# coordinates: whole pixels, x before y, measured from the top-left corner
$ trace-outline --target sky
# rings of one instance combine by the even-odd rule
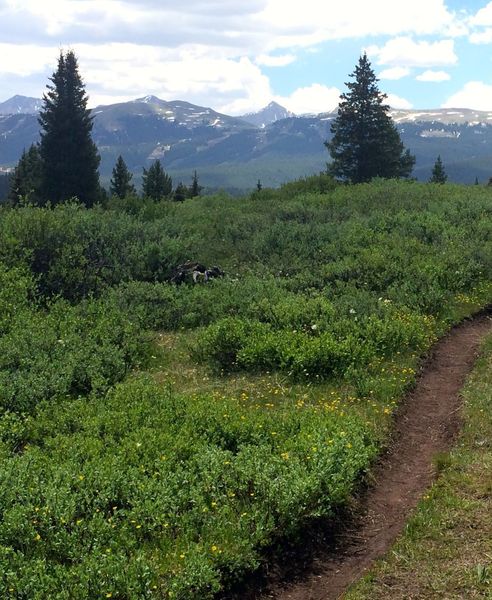
[[[183,100],[235,116],[258,110],[274,100],[297,114],[326,112],[335,108],[361,53],[366,52],[379,81],[379,88],[388,95],[388,103],[395,108],[427,109],[445,107],[492,110],[492,3],[483,0],[90,0],[0,0],[0,103],[16,94],[42,98],[61,51],[74,50],[89,98],[89,106],[122,102],[151,94],[165,100]]]

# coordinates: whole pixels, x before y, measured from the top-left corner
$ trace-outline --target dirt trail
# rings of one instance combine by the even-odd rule
[[[359,516],[350,523],[350,529],[338,532],[333,542],[333,532],[324,533],[324,544],[307,542],[307,546],[313,546],[315,552],[296,551],[292,557],[285,556],[282,564],[272,568],[262,584],[257,581],[232,597],[251,600],[331,600],[341,598],[348,586],[359,578],[368,567],[388,550],[403,527],[422,494],[435,478],[433,459],[437,453],[449,450],[460,427],[460,391],[477,355],[480,341],[492,327],[491,317],[483,314],[465,322],[451,331],[449,335],[436,344],[432,355],[425,365],[415,388],[407,397],[395,419],[395,428],[391,446],[375,468],[373,482],[360,502]]]

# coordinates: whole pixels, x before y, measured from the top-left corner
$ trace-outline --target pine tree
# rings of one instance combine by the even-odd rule
[[[57,70],[50,79],[53,85],[48,85],[48,90],[43,99],[44,104],[39,119],[42,130],[41,134],[40,153],[43,163],[43,172],[41,194],[43,201],[56,204],[76,196],[85,206],[91,206],[99,200],[99,180],[98,169],[100,158],[91,136],[93,125],[93,120],[87,107],[88,98],[78,71],[77,60],[73,52],[69,51],[64,55],[60,53]]]
[[[430,183],[444,184],[447,180],[447,176],[440,156],[439,154],[434,165],[431,176],[429,180]]]
[[[192,198],[200,195],[201,190],[202,188],[198,183],[198,178],[196,170],[195,170],[193,175],[191,188],[190,186],[189,191],[189,197]]]
[[[184,185],[181,181],[176,188],[174,194],[174,200],[177,201],[181,202],[185,200],[187,196],[188,191],[185,185]]]
[[[22,155],[10,178],[10,183],[8,199],[13,206],[17,205],[22,202],[30,202],[36,204],[40,204],[40,196],[39,196],[42,180],[42,176],[43,168],[38,146],[33,143],[28,151],[24,150]]]
[[[11,175],[7,173],[0,173],[0,203],[5,202],[8,198],[10,187],[10,179]]]
[[[364,54],[352,74],[354,81],[346,83],[349,91],[341,95],[337,116],[331,126],[332,140],[325,143],[333,160],[329,168],[330,173],[341,180],[353,183],[367,182],[375,177],[394,178],[410,176],[416,158],[405,150],[399,134],[388,113],[390,107],[384,103],[387,96],[379,91],[376,78],[366,54]]]
[[[160,200],[165,197],[169,196],[172,192],[172,180],[170,176],[165,173],[159,160],[157,160],[147,169],[143,168],[142,186],[143,196],[156,200]]]
[[[121,155],[120,155],[117,160],[112,172],[112,178],[110,181],[110,195],[119,197],[120,199],[124,199],[127,195],[135,194],[135,188],[131,181],[133,176],[129,171]]]

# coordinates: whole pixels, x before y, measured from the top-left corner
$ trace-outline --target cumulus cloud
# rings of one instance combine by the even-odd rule
[[[471,30],[469,37],[469,41],[473,44],[488,44],[492,43],[492,2],[489,2],[488,4],[476,12],[476,14],[468,18],[467,22]]]
[[[370,35],[396,35],[404,33],[454,35],[462,31],[460,24],[453,13],[448,10],[444,0],[414,0],[403,7],[393,0],[374,0],[370,2],[362,2],[358,0],[346,0],[342,3],[331,3],[327,11],[326,0],[303,0],[302,11],[297,3],[280,0],[268,0],[261,17],[272,25],[273,33],[279,30],[289,35],[289,44],[296,35],[300,43],[309,44],[315,35],[322,39],[340,39]]]
[[[448,39],[434,42],[422,41],[415,41],[409,37],[398,37],[390,40],[382,47],[375,46],[371,46],[366,49],[369,56],[376,58],[378,64],[399,67],[428,67],[447,66],[456,64],[458,60],[457,56],[454,50],[454,41]]]
[[[473,16],[469,20],[470,25],[475,26],[492,26],[492,2],[489,2],[486,6],[482,8]]]
[[[260,54],[255,60],[256,64],[271,67],[281,67],[286,66],[294,62],[296,59],[295,55],[290,54],[274,56],[265,54]]]
[[[460,90],[451,96],[442,106],[444,108],[461,108],[465,107],[477,110],[492,110],[492,85],[486,84],[480,81],[470,81]]]
[[[0,61],[0,74],[13,74],[24,77],[43,71],[55,62],[60,51],[56,48],[50,48],[40,47],[33,45],[27,45],[17,46],[13,44],[4,43],[0,43],[0,56],[9,58]]]
[[[492,43],[492,28],[487,28],[482,31],[472,33],[469,37],[470,42],[474,44],[488,44]]]
[[[260,109],[271,100],[273,93],[269,80],[261,71],[260,67],[245,57],[237,59],[209,57],[198,49],[189,48],[178,51],[148,47],[116,44],[105,47],[105,55],[114,55],[111,71],[107,70],[106,59],[102,60],[94,48],[87,48],[81,65],[91,98],[91,105],[105,102],[108,96],[114,95],[123,98],[130,99],[148,94],[152,94],[167,100],[183,98],[193,103],[212,107],[230,114],[241,114],[246,111]]]
[[[391,67],[393,68],[386,69],[380,72],[378,76],[380,80],[398,80],[403,78],[409,75],[411,71],[405,67]]]
[[[391,108],[400,109],[410,109],[414,106],[406,99],[394,94],[388,93],[386,103],[389,104]]]
[[[422,73],[416,77],[416,80],[424,82],[441,82],[450,80],[450,76],[448,72],[442,71],[427,70]]]
[[[338,104],[341,91],[335,87],[329,87],[316,83],[313,85],[296,89],[293,93],[288,96],[276,96],[275,99],[278,103],[284,106],[289,110],[297,114],[317,114],[334,110]]]
[[[326,0],[303,0],[302,6],[289,0],[186,0],[180,4],[156,0],[0,0],[0,20],[2,31],[1,55],[9,58],[0,62],[0,86],[14,77],[39,77],[53,72],[60,47],[72,48],[76,51],[92,105],[112,99],[124,100],[151,93],[167,99],[185,98],[198,104],[212,106],[235,114],[260,108],[274,96],[269,80],[262,72],[263,67],[285,67],[295,61],[300,48],[311,50],[324,41],[374,35],[404,36],[438,34],[452,36],[457,34],[459,22],[444,0],[414,0],[403,7],[393,0],[374,0],[370,2],[346,0],[342,3],[331,3],[327,11]],[[421,54],[442,56],[440,61],[424,64],[421,58],[417,66],[430,67],[448,65],[454,54],[451,40],[446,40],[438,45],[410,42],[397,53],[395,47],[376,48],[379,64],[400,69],[413,67],[408,58],[418,45]],[[321,110],[334,98],[334,88],[315,84],[296,91],[286,98],[292,110],[314,112]],[[407,57],[406,62],[397,62],[399,56]]]

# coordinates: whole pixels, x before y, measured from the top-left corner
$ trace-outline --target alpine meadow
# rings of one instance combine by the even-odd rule
[[[333,138],[319,149],[328,162],[327,169],[270,189],[253,178],[254,191],[241,197],[204,194],[195,170],[190,187],[172,180],[158,157],[143,169],[143,192],[139,194],[122,152],[114,166],[109,193],[99,183],[99,152],[91,137],[93,121],[74,52],[61,53],[43,101],[40,143],[25,150],[9,180],[9,200],[0,207],[0,598],[15,600],[210,600],[234,593],[257,573],[267,573],[271,559],[305,543],[307,533],[319,524],[343,527],[350,519],[354,496],[373,482],[371,471],[391,444],[395,420],[437,342],[461,322],[490,307],[492,300],[492,186],[448,184],[440,155],[429,183],[410,179],[415,158],[402,143],[367,55],[361,55],[332,126]]]

